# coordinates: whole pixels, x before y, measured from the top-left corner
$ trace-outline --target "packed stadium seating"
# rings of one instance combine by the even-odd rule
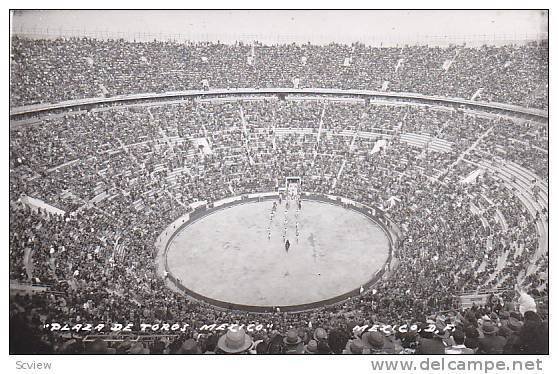
[[[11,105],[15,106],[91,97],[137,93],[175,91],[204,88],[204,81],[212,88],[252,87],[292,87],[296,78],[299,87],[384,90],[477,99],[546,109],[547,104],[548,46],[547,41],[522,45],[469,47],[465,46],[453,46],[445,48],[424,46],[370,47],[357,43],[350,45],[331,44],[326,46],[293,44],[267,46],[259,44],[179,43],[165,41],[139,42],[82,38],[47,40],[36,40],[14,37],[12,41],[11,68]]]
[[[465,337],[465,346],[479,353],[540,353],[548,351],[548,312],[541,308],[520,313],[514,308],[515,288],[528,291],[529,297],[542,298],[548,293],[548,124],[508,117],[479,115],[454,108],[396,103],[367,104],[359,99],[329,100],[320,97],[291,95],[285,99],[272,95],[262,100],[184,100],[180,103],[106,107],[43,118],[35,125],[12,123],[10,134],[10,280],[47,287],[47,291],[11,298],[11,326],[20,336],[14,338],[11,350],[32,353],[228,353],[424,353],[422,339],[443,340],[439,353],[461,346],[462,334],[400,333],[377,336],[376,332],[354,333],[354,325],[409,323],[456,324]],[[547,107],[546,79],[548,49],[546,43],[500,47],[430,47],[372,48],[361,45],[227,45],[211,43],[178,44],[169,42],[132,43],[121,40],[66,39],[38,40],[12,38],[11,105],[16,106],[89,97],[200,88],[204,78],[214,87],[290,87],[295,76],[302,86],[381,90],[384,81],[389,82],[388,90],[469,98],[482,88],[479,99],[540,108]],[[171,222],[192,209],[191,204],[203,200],[210,202],[230,196],[275,190],[286,175],[302,175],[306,191],[344,196],[381,209],[400,226],[405,238],[395,252],[397,277],[386,277],[356,298],[305,312],[257,315],[219,308],[176,295],[155,272],[155,237]],[[159,321],[204,321],[250,323],[256,320],[275,326],[269,330],[235,337],[251,343],[240,351],[228,348],[217,331],[202,335],[196,323],[181,334],[146,334],[135,344],[127,338],[111,343],[93,337],[89,343],[72,335],[44,333],[43,324],[57,321],[136,322],[146,318]],[[461,308],[459,295],[504,289],[495,303]],[[497,326],[505,344],[496,349],[484,342]],[[62,216],[26,203],[27,198],[37,199],[64,212]]]

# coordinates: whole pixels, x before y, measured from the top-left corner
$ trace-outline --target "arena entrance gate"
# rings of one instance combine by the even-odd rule
[[[302,190],[302,181],[300,177],[294,176],[289,176],[291,177],[286,177],[285,184],[285,190],[289,197],[295,197],[301,194]]]

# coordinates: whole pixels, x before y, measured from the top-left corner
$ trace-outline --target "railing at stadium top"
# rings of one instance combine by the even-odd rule
[[[177,43],[206,42],[233,44],[240,42],[250,45],[255,43],[259,45],[294,44],[305,44],[309,42],[313,44],[322,46],[337,43],[350,45],[354,42],[358,42],[370,47],[438,46],[464,45],[469,47],[512,45],[520,45],[535,42],[548,42],[549,33],[542,30],[535,32],[491,33],[462,33],[440,34],[414,32],[410,33],[367,33],[352,34],[347,30],[341,33],[337,32],[329,33],[297,33],[287,32],[275,33],[223,31],[213,30],[201,32],[154,32],[107,29],[101,30],[97,29],[93,30],[68,26],[54,27],[42,27],[35,25],[31,27],[26,27],[14,21],[10,35],[30,39],[51,39],[90,38],[100,40],[126,40],[130,42],[173,42]]]
[[[158,93],[145,93],[78,99],[54,103],[36,104],[10,108],[10,119],[15,121],[31,117],[46,115],[62,111],[79,110],[88,109],[104,105],[129,105],[134,103],[151,102],[185,99],[206,98],[225,96],[260,95],[321,95],[325,97],[330,96],[343,96],[368,100],[372,103],[377,100],[422,104],[439,105],[468,109],[495,114],[504,114],[544,122],[548,122],[548,111],[534,108],[529,108],[508,104],[494,102],[476,101],[460,98],[436,96],[430,96],[421,94],[400,92],[388,92],[365,90],[350,90],[319,88],[237,88],[233,89],[220,89],[177,91]]]

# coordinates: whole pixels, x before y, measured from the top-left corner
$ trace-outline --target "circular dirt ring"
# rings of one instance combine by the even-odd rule
[[[293,201],[290,206],[285,215],[285,200],[277,208],[272,220],[270,216],[274,199],[260,202],[246,202],[212,211],[182,226],[168,244],[166,251],[166,267],[170,275],[186,293],[218,306],[242,309],[251,309],[281,307],[291,309],[306,309],[330,303],[370,282],[389,258],[390,242],[384,229],[371,218],[355,210],[335,204],[303,199],[300,212]],[[286,217],[286,238],[290,243],[290,249],[286,251],[283,237]],[[298,240],[296,234],[296,222],[298,222]]]

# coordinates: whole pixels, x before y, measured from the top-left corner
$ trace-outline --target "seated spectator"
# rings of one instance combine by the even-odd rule
[[[240,354],[245,353],[251,346],[253,341],[251,337],[245,333],[244,329],[235,329],[237,330],[231,329],[229,330],[219,338],[217,345],[219,352],[217,353],[232,354]]]
[[[310,340],[305,346],[304,350],[304,354],[317,354],[318,346],[318,342],[317,344],[316,340]]]
[[[321,340],[317,342],[317,350],[316,354],[322,354],[320,355],[327,354],[331,354],[332,352],[326,340]]]
[[[387,354],[388,352],[384,348],[384,344],[385,340],[383,334],[377,331],[368,331],[363,333],[361,338],[366,353],[373,354]]]
[[[402,348],[401,354],[414,354],[418,343],[419,334],[415,331],[408,331],[404,333],[398,333]]]
[[[498,168],[512,166],[540,185],[548,174],[539,154],[522,146],[537,137],[537,146],[547,152],[547,130],[537,129],[508,120],[492,120],[474,114],[401,105],[372,105],[273,98],[270,102],[187,103],[157,107],[115,108],[41,120],[41,124],[10,131],[10,211],[10,280],[46,285],[52,292],[10,299],[10,339],[10,348],[29,353],[102,352],[133,353],[289,353],[326,354],[359,351],[360,340],[363,353],[440,353],[445,350],[476,350],[484,338],[483,349],[493,340],[505,339],[504,353],[548,352],[548,310],[534,305],[532,296],[545,298],[544,274],[548,269],[548,254],[531,261],[538,251],[543,217],[534,218],[522,201],[532,193],[528,191],[519,199],[521,176],[511,176],[512,188],[489,170],[470,184],[461,181],[485,162],[497,161]],[[86,342],[62,343],[68,337],[43,331],[44,319],[76,322],[154,319],[251,323],[254,315],[220,310],[202,302],[176,297],[153,267],[156,237],[169,223],[192,210],[190,203],[202,200],[212,202],[235,195],[276,190],[278,181],[290,174],[303,175],[305,192],[346,196],[373,208],[398,232],[393,254],[398,269],[377,282],[372,290],[337,304],[299,313],[278,313],[258,316],[277,327],[274,332],[200,335],[195,327],[186,333],[151,343],[126,341],[113,347]],[[523,315],[514,311],[515,297],[503,293],[493,303],[461,309],[458,294],[489,288],[513,289],[514,283],[533,266],[540,269],[522,280],[531,294],[523,328]],[[422,321],[428,317],[441,331],[449,321],[461,326],[465,341],[459,344],[460,333],[422,334],[419,342],[417,333],[364,333],[360,339],[351,328],[373,320],[393,324]],[[424,136],[432,143],[442,139],[452,152],[439,153],[402,141],[410,133]],[[62,217],[40,209],[33,211],[21,201],[24,196],[36,196],[67,212]],[[214,153],[208,156],[190,143],[190,137],[207,138]],[[497,263],[505,253],[514,254],[516,247],[523,253],[500,269]],[[379,135],[386,142],[377,153],[371,154]],[[453,165],[473,143],[478,145],[459,164]],[[116,78],[120,90],[127,90],[127,77]],[[250,120],[242,129],[239,105]],[[321,117],[323,122],[321,141],[316,138]],[[417,87],[410,83],[394,82],[395,87]],[[94,204],[87,203],[98,196],[107,198]],[[278,81],[267,76],[265,86]],[[37,97],[48,98],[49,89]],[[357,132],[353,124],[363,122]],[[542,175],[533,179],[531,171]]]
[[[497,335],[498,327],[491,321],[485,321],[481,326],[481,331],[484,337],[478,339],[478,348],[477,353],[484,354],[503,354],[503,349],[506,343],[506,339],[504,337]]]
[[[314,340],[315,340],[318,342],[322,341],[326,341],[328,337],[327,332],[322,328],[316,328],[313,335]]]
[[[302,354],[304,349],[304,345],[303,345],[302,340],[298,335],[297,330],[291,328],[287,333],[283,340],[285,347],[285,354]]]
[[[328,344],[331,350],[335,354],[341,354],[346,346],[347,342],[348,342],[349,338],[348,334],[342,329],[335,329],[330,331],[328,335]]]
[[[268,345],[265,341],[261,340],[260,341],[254,342],[253,353],[256,354],[263,354],[267,353],[268,347]]]
[[[509,336],[507,338],[506,344],[503,349],[503,354],[510,354],[520,352],[520,348],[519,344],[520,340],[520,332],[522,331],[523,323],[514,317],[510,316],[505,326],[510,332]]]
[[[356,354],[358,355],[363,354],[364,349],[364,345],[360,339],[353,339],[348,341],[346,346],[342,353],[345,354]]]
[[[544,324],[538,313],[531,311],[527,311],[524,315],[524,323],[519,334],[519,339],[517,343],[519,350],[522,354],[548,354],[548,326]]]
[[[415,354],[442,354],[446,351],[441,337],[437,335],[432,332],[427,332],[423,330],[420,333],[420,339],[416,349]]]
[[[445,354],[475,354],[474,350],[466,347],[464,343],[465,341],[465,335],[462,330],[456,329],[452,334],[453,339],[455,343],[450,347],[445,347]]]
[[[281,335],[277,333],[271,339],[268,344],[267,349],[267,353],[270,354],[283,354],[285,350],[284,348],[283,339]]]

